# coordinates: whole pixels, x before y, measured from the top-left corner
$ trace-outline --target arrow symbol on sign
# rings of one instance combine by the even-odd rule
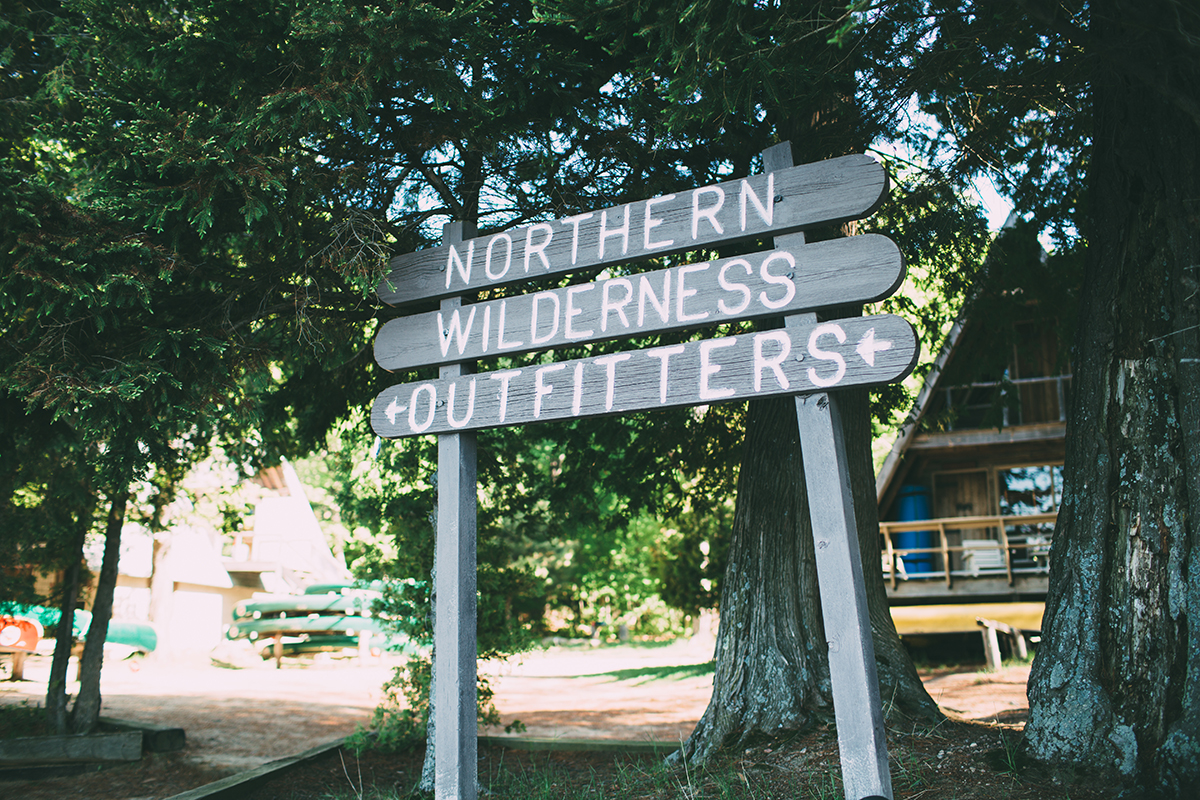
[[[869,366],[874,366],[876,352],[888,350],[892,348],[893,342],[885,340],[875,340],[875,330],[872,326],[864,335],[856,347],[856,352],[867,362]]]
[[[396,425],[396,415],[407,410],[407,406],[399,406],[395,397],[393,397],[384,413],[388,418],[391,425]]]

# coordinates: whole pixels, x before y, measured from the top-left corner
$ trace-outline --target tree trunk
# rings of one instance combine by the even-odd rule
[[[722,590],[713,695],[707,710],[680,752],[689,762],[702,763],[722,747],[736,747],[757,736],[777,736],[834,720],[826,641],[821,610],[794,398],[784,397],[751,401],[749,408],[746,444],[739,478],[737,504]],[[860,528],[859,541],[865,569],[873,637],[885,711],[892,717],[899,713],[923,719],[936,719],[940,713],[925,691],[889,617],[882,575],[878,571],[880,549],[865,390],[843,394],[847,403],[847,449],[850,455],[852,488]]]
[[[1140,4],[1111,0],[1092,5],[1093,90],[1095,130],[1090,181],[1091,229],[1075,355],[1075,375],[1067,441],[1064,499],[1054,539],[1043,639],[1030,680],[1031,717],[1025,733],[1028,750],[1037,759],[1119,771],[1132,784],[1171,797],[1197,796],[1200,786],[1200,532],[1200,313],[1200,47],[1200,20],[1182,4],[1165,1]]]
[[[50,723],[58,735],[69,734],[69,723],[67,711],[66,683],[73,640],[74,618],[78,600],[88,519],[85,514],[80,519],[81,531],[72,546],[71,556],[64,580],[60,617],[56,630],[56,636],[46,699],[47,713]]]
[[[128,494],[124,489],[112,498],[106,525],[104,554],[92,611],[92,617],[80,662],[80,691],[71,713],[71,728],[74,733],[88,733],[96,726],[101,708],[100,677],[103,660],[103,650],[111,617],[114,591],[119,571],[120,545]]]
[[[170,658],[174,645],[171,636],[170,618],[173,612],[173,596],[174,584],[173,577],[165,567],[170,553],[171,541],[169,532],[163,531],[154,535],[152,547],[152,571],[150,579],[149,621],[154,624],[157,637],[157,645],[152,656],[156,661]]]
[[[928,721],[940,720],[942,715],[935,702],[928,694],[907,651],[901,641],[891,616],[881,564],[881,540],[879,530],[879,513],[872,453],[873,429],[870,416],[868,389],[843,390],[839,395],[844,424],[856,520],[859,527],[859,546],[881,696],[887,719],[907,718]]]

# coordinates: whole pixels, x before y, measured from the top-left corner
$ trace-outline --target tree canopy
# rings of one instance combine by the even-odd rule
[[[1064,512],[1055,546],[1046,635],[1033,680],[1030,750],[1037,757],[1116,769],[1138,785],[1180,792],[1197,781],[1195,581],[1189,557],[1196,534],[1195,274],[1200,11],[1182,0],[1076,0],[1051,4],[894,0],[878,3],[579,2],[292,3],[215,0],[133,5],[115,0],[9,2],[0,29],[0,254],[0,441],[19,461],[0,464],[0,525],[45,536],[3,537],[3,547],[77,565],[79,535],[105,517],[115,537],[133,480],[180,463],[218,437],[242,464],[317,447],[391,378],[374,371],[368,350],[375,324],[397,312],[379,307],[370,293],[388,257],[432,244],[444,219],[474,222],[485,232],[751,173],[764,146],[791,139],[801,162],[877,146],[899,183],[889,208],[859,229],[884,229],[898,241],[933,302],[896,298],[891,307],[919,315],[930,343],[977,284],[987,234],[964,198],[974,178],[991,175],[1062,256],[1048,270],[1085,263]],[[500,561],[599,583],[639,514],[708,514],[728,498],[747,414],[739,407],[714,407],[704,414],[662,414],[488,435],[480,462]],[[398,470],[412,485],[351,511],[413,542],[426,539],[430,464],[420,445],[388,449],[376,471]],[[551,564],[527,545],[574,536],[580,562]],[[904,401],[895,390],[877,395],[877,420]],[[420,547],[405,555],[427,570]]]

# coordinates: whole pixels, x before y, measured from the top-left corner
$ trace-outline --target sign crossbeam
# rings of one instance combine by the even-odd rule
[[[699,263],[467,305],[446,312],[440,310],[387,321],[375,339],[375,357],[380,366],[392,370],[521,353],[557,347],[714,325],[733,320],[756,319],[850,302],[871,302],[891,295],[905,276],[903,260],[898,247],[883,235],[868,234],[807,245],[790,245],[787,236],[776,250]]]
[[[914,365],[918,348],[910,325],[899,317],[880,315],[794,328],[764,331],[459,377],[402,384],[383,390],[372,407],[371,422],[376,433],[385,438],[451,432],[736,400],[888,382],[906,375]]]

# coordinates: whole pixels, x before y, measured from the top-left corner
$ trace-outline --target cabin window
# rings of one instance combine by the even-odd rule
[[[999,482],[999,507],[1002,516],[1019,516],[1057,512],[1062,497],[1062,465],[1044,465],[1015,467],[997,470]]]
[[[1017,517],[1042,514],[1056,514],[1061,503],[1062,493],[1062,465],[1039,465],[997,469],[1000,514],[1006,517]],[[1054,527],[1054,521],[1041,521],[1031,524],[1006,524],[1009,541],[1016,546],[1013,551],[1014,567],[1032,567],[1044,568]]]

